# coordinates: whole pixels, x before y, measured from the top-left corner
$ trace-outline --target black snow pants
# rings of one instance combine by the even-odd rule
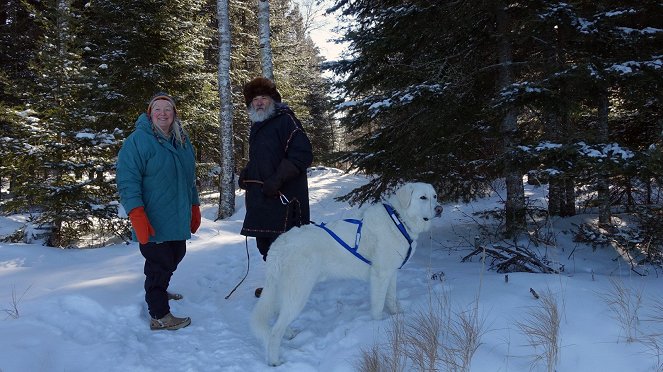
[[[141,253],[145,258],[144,273],[146,277],[144,285],[145,291],[145,299],[147,303],[150,316],[154,319],[160,319],[170,312],[167,291],[170,280],[178,265],[182,260],[186,253],[186,240],[179,241],[168,241],[159,243],[149,242],[146,244],[139,244]]]

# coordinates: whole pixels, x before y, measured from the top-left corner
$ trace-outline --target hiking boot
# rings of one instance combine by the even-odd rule
[[[182,295],[178,293],[173,293],[167,292],[167,296],[168,300],[173,300],[177,301],[183,299],[183,295]]]
[[[152,318],[150,322],[150,330],[175,330],[186,327],[191,324],[191,319],[188,317],[181,318],[173,316],[170,312],[164,316],[164,317],[160,319],[156,319]]]
[[[261,295],[263,289],[262,287],[258,287],[258,289],[257,287],[254,293],[255,297],[259,298]]]

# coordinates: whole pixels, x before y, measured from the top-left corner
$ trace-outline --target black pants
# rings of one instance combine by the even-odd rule
[[[256,237],[256,243],[259,251],[262,255],[263,256],[263,260],[266,260],[267,255],[270,247],[273,242],[275,241],[276,237]]]
[[[147,303],[150,316],[155,319],[160,319],[170,312],[168,301],[167,291],[170,280],[178,265],[186,254],[186,241],[183,240],[179,241],[170,241],[159,243],[149,242],[146,244],[139,244],[140,250],[145,259],[144,272],[146,277],[144,286],[145,290],[145,299]]]

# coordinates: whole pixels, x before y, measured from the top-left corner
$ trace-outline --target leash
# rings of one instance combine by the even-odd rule
[[[237,288],[241,285],[248,275],[250,267],[250,260],[248,246],[248,237],[245,237],[245,243],[247,259],[247,266],[246,273],[242,279],[240,281],[225,298],[226,300],[235,292]]]
[[[246,272],[244,276],[230,292],[225,298],[227,300],[237,289],[244,281],[247,277],[250,269],[250,257],[248,247],[248,237],[245,237],[245,244],[247,260],[247,267]],[[287,206],[291,201],[283,194],[279,190],[279,197],[282,204]],[[262,181],[254,180],[245,180],[244,182],[262,184],[264,183]],[[292,200],[298,202],[298,200],[295,198]]]

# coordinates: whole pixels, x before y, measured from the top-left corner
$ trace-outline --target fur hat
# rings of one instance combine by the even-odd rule
[[[281,95],[277,90],[275,84],[270,80],[263,77],[259,77],[252,80],[246,84],[243,88],[243,92],[245,100],[246,106],[248,107],[256,96],[263,95],[271,97],[275,102],[281,102]]]
[[[152,97],[148,105],[147,109],[147,113],[148,117],[151,116],[151,110],[154,103],[155,102],[159,100],[165,100],[171,103],[174,113],[177,114],[175,102],[173,98],[169,95],[163,92],[159,92]]]

